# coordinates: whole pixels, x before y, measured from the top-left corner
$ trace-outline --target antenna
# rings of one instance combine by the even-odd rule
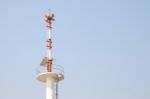
[[[57,66],[57,68],[53,66],[54,64],[53,65],[52,52],[52,41],[51,37],[52,23],[55,19],[54,18],[54,14],[50,12],[50,9],[48,15],[45,15],[45,21],[47,25],[47,27],[46,25],[48,31],[47,40],[47,56],[43,58],[41,64],[40,62],[40,66],[43,66],[44,67],[44,71],[43,72],[39,72],[37,76],[37,80],[41,81],[42,82],[46,83],[46,99],[58,99],[58,82],[64,79],[64,77],[63,68],[59,66]]]
[[[45,15],[45,21],[47,24],[48,33],[47,46],[47,51],[48,49],[47,56],[47,60],[46,58],[47,62],[47,71],[50,72],[52,71],[52,66],[53,62],[52,55],[52,44],[51,33],[52,25],[52,21],[54,21],[54,14],[51,14],[50,12],[50,8],[49,10],[49,14],[47,15]]]

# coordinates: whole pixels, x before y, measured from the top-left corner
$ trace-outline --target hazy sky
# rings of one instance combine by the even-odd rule
[[[55,59],[54,63],[63,66],[65,69],[65,78],[59,85],[59,99],[150,99],[150,0],[0,0],[0,68],[0,99],[45,99],[45,85],[36,80],[36,71],[42,59],[46,54],[46,39],[47,33],[44,20],[44,16],[48,11],[49,7],[53,13],[54,12],[56,20],[53,25],[52,38],[53,36],[53,58]]]

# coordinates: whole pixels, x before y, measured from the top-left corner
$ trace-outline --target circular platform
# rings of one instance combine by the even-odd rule
[[[64,75],[60,73],[50,72],[43,72],[45,73],[41,73],[37,75],[37,80],[41,81],[42,82],[46,82],[47,78],[51,78],[57,81],[60,81],[64,79]]]

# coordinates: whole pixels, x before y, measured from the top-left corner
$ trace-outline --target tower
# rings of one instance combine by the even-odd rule
[[[64,79],[63,70],[59,67],[54,67],[53,63],[52,54],[52,41],[51,37],[52,21],[56,20],[54,18],[54,14],[51,14],[50,11],[48,15],[45,15],[45,21],[47,24],[48,33],[47,44],[47,57],[44,57],[44,58],[41,63],[40,65],[42,66],[43,70],[44,71],[40,71],[37,76],[37,80],[42,81],[40,82],[46,83],[46,99],[58,99],[58,82]]]

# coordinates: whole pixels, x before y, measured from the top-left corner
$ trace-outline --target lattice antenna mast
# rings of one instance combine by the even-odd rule
[[[48,54],[47,57],[47,72],[52,72],[52,66],[53,62],[52,55],[52,42],[51,35],[52,25],[52,21],[56,20],[54,18],[54,14],[51,14],[49,9],[49,15],[45,15],[45,21],[47,24],[48,33],[47,46],[47,51],[48,49],[47,54]]]

